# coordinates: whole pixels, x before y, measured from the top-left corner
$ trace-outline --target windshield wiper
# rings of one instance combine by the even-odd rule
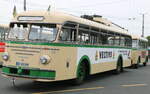
[[[34,42],[34,40],[37,41],[49,41],[45,39],[32,39]]]

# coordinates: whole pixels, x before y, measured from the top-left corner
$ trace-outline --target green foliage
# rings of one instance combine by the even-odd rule
[[[148,45],[150,48],[150,36],[147,36],[148,41]]]

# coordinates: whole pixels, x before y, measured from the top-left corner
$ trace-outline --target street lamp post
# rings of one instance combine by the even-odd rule
[[[145,14],[142,14],[142,33],[141,37],[144,37],[144,26]]]
[[[26,11],[26,0],[24,0],[24,11]]]

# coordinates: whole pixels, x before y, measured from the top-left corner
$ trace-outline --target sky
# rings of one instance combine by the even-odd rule
[[[142,14],[145,14],[145,36],[150,36],[150,8],[149,3],[150,5],[150,0],[27,0],[27,10],[47,10],[48,6],[51,5],[51,9],[54,10],[59,10],[64,11],[70,14],[72,14],[76,16],[85,15],[83,14],[91,15],[95,14],[100,15],[123,27],[129,30],[128,32],[132,33],[130,34],[135,34],[141,36],[142,32]],[[17,13],[22,12],[23,10],[23,0],[0,0],[0,24],[9,24],[13,16],[12,16],[14,4],[17,8]]]

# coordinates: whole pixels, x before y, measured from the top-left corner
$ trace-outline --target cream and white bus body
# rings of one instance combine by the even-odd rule
[[[139,64],[143,64],[145,67],[148,61],[148,47],[147,49],[148,44],[148,40],[145,38],[134,35],[132,35],[132,49],[133,47],[132,52],[132,65],[133,67],[138,68]]]
[[[2,71],[3,75],[11,77],[15,77],[31,79],[38,81],[56,81],[60,80],[75,79],[76,83],[81,83],[86,76],[89,75],[112,70],[116,70],[118,72],[122,71],[124,67],[127,67],[131,65],[131,44],[132,40],[130,35],[123,29],[118,28],[114,26],[100,23],[74,16],[61,12],[53,11],[47,12],[49,11],[28,11],[17,15],[14,20],[10,24],[10,31],[8,37],[6,41],[6,51],[3,55],[4,62],[4,66]]]

